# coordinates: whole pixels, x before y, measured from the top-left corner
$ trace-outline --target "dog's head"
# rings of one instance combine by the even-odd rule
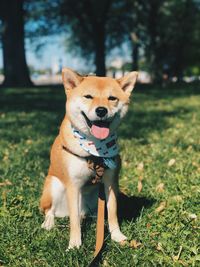
[[[134,87],[138,73],[136,72],[131,72],[120,79],[115,79],[107,77],[85,76],[87,77],[82,76],[75,72],[65,67],[62,72],[62,76],[67,98],[66,107],[67,115],[73,126],[88,136],[93,136],[99,139],[104,139],[116,130],[121,120],[127,112],[130,95]]]

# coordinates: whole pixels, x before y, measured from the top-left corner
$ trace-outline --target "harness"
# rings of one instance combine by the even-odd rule
[[[93,155],[85,157],[81,157],[73,152],[65,146],[62,146],[63,149],[71,154],[72,154],[78,157],[83,158],[87,161],[88,167],[90,169],[95,172],[95,176],[93,176],[89,182],[89,183],[96,184],[100,182],[101,182],[105,169],[109,169],[109,168],[105,163],[105,158],[101,157],[93,156]],[[115,158],[116,157],[112,157],[114,158],[111,158],[114,162]]]

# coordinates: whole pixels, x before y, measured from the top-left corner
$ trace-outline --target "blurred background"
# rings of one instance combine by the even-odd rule
[[[200,0],[153,0],[149,1],[141,0],[84,0],[80,1],[66,0],[0,0],[0,84],[4,87],[24,87],[43,84],[61,84],[61,70],[63,66],[67,66],[81,73],[86,74],[92,72],[99,76],[121,77],[126,71],[140,70],[140,83],[149,83],[178,82],[182,81],[187,82],[199,81],[200,75]]]

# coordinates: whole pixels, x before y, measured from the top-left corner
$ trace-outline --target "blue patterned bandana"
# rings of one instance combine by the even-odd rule
[[[116,133],[114,133],[110,135],[105,139],[101,140],[91,136],[90,140],[85,134],[84,134],[77,130],[72,127],[72,130],[75,138],[77,138],[79,143],[82,148],[90,154],[98,157],[102,157],[106,166],[111,169],[115,168],[116,164],[113,158],[117,155],[119,151],[117,143],[117,137]]]

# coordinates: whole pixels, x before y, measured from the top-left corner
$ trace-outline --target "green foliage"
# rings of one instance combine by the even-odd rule
[[[200,51],[199,47],[200,37],[199,25],[200,17],[199,18],[200,10],[199,1],[189,0],[167,0],[163,1],[159,0],[155,0],[151,1],[142,1],[140,4],[142,11],[139,13],[140,17],[143,10],[143,14],[141,21],[142,26],[143,24],[143,38],[142,40],[145,51],[145,55],[148,60],[149,66],[149,70],[153,75],[155,80],[157,79],[161,79],[163,72],[167,73],[170,77],[175,76],[182,79],[184,70],[190,67],[198,66],[200,57]]]
[[[160,81],[164,72],[170,77],[176,76],[181,80],[184,73],[187,69],[198,66],[200,55],[199,43],[200,39],[199,23],[200,19],[200,9],[199,2],[194,0],[164,0],[140,1],[136,0],[116,1],[80,1],[73,5],[73,0],[62,0],[61,8],[62,10],[61,14],[63,21],[67,25],[68,32],[66,45],[70,51],[81,52],[82,55],[92,58],[94,54],[98,51],[97,44],[103,42],[106,48],[106,53],[109,54],[111,49],[115,47],[120,47],[124,42],[128,44],[131,51],[137,50],[134,60],[139,61],[139,53],[138,46],[143,53],[148,71],[152,74],[154,81]],[[135,62],[136,67],[139,63]],[[101,34],[103,30],[104,34]]]
[[[132,55],[132,63],[128,68],[134,69],[141,68],[148,71],[151,74],[154,81],[161,81],[164,73],[170,78],[174,76],[181,80],[185,74],[193,75],[197,76],[199,72],[198,66],[200,61],[200,2],[197,0],[155,0],[148,1],[140,0],[103,0],[99,1],[95,0],[84,0],[75,2],[72,0],[44,0],[31,1],[23,0],[23,6],[24,10],[23,14],[23,18],[25,22],[25,36],[32,46],[32,50],[38,53],[45,45],[48,40],[45,37],[53,36],[49,40],[51,41],[60,34],[66,37],[66,49],[67,53],[86,57],[87,64],[92,62],[96,69],[97,74],[101,76],[105,76],[105,68],[106,56],[110,53],[113,48],[118,48],[118,52],[125,42],[129,50],[127,55]],[[16,16],[16,8],[11,9],[5,0],[0,2],[0,40],[6,28],[2,22],[6,13],[9,18]],[[15,58],[9,53],[3,56],[9,61]],[[19,59],[17,63],[22,62],[24,58],[19,56],[22,54],[18,52]],[[10,34],[9,41],[15,34]],[[14,45],[18,43],[14,41],[10,43]],[[4,49],[8,46],[7,41],[4,47]],[[18,25],[19,19],[17,24],[13,23],[11,25]],[[18,50],[18,48],[10,50],[13,51]],[[23,74],[25,71],[19,68]],[[10,79],[14,76],[15,72],[14,72]],[[9,65],[14,66],[12,62]],[[24,75],[17,75],[19,77]]]
[[[73,0],[61,0],[61,15],[63,18],[62,22],[68,26],[64,29],[68,31],[67,42],[67,46],[71,49],[77,51],[77,50],[83,55],[91,56],[95,53],[96,39],[98,39],[100,27],[105,31],[105,44],[108,50],[114,47],[119,46],[119,43],[122,43],[124,39],[124,35],[127,34],[128,28],[128,21],[130,21],[131,12],[127,12],[132,6],[131,1],[123,1],[119,0],[115,1],[106,0],[100,1],[92,0],[94,1],[86,1],[88,0],[79,1],[74,4]]]
[[[184,88],[151,88],[143,89],[138,86],[135,90],[128,115],[121,126],[119,133],[119,141],[121,149],[122,165],[120,188],[129,196],[128,203],[123,209],[128,211],[132,220],[123,219],[121,225],[122,230],[130,238],[142,244],[136,248],[122,247],[110,240],[110,235],[106,232],[106,245],[103,251],[100,266],[190,266],[199,266],[200,262],[199,247],[199,224],[200,160],[200,141],[199,137],[200,127],[200,113],[199,109],[200,97],[197,85],[189,85]],[[87,266],[92,257],[95,243],[95,219],[86,220],[83,225],[83,245],[80,250],[65,251],[69,238],[69,223],[67,219],[57,220],[55,229],[49,232],[40,228],[43,218],[38,209],[38,204],[43,182],[49,165],[49,151],[52,143],[58,131],[64,112],[65,95],[62,88],[28,88],[26,89],[13,89],[1,90],[0,103],[0,183],[7,180],[7,184],[0,184],[0,262],[0,266],[46,266]],[[137,192],[138,178],[142,179],[142,192]],[[166,203],[163,211],[155,213],[161,202]],[[163,190],[157,188],[161,183],[165,184]],[[181,247],[181,254],[177,260],[174,256],[178,255]]]

